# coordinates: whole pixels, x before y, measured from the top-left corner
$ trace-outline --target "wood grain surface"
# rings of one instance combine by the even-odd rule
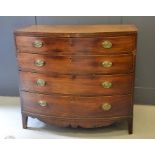
[[[26,27],[15,31],[15,35],[28,35],[32,36],[36,35],[40,36],[44,35],[48,36],[49,35],[53,37],[91,37],[106,35],[110,34],[111,35],[121,35],[121,34],[125,35],[129,35],[136,34],[137,30],[137,28],[133,25],[31,25],[33,26]]]
[[[108,37],[88,38],[62,38],[42,37],[34,37],[20,36],[16,36],[16,42],[17,48],[19,52],[28,52],[33,53],[48,54],[57,55],[68,54],[77,55],[81,54],[86,55],[101,54],[113,54],[126,53],[130,53],[136,49],[136,45],[135,42],[136,36],[128,36]],[[111,42],[113,47],[109,48],[104,48],[102,47],[102,43],[107,40]],[[43,46],[39,48],[34,47],[33,44],[35,41],[39,41],[43,43]]]
[[[77,75],[79,76],[71,75],[60,75],[50,76],[43,74],[34,73],[28,72],[20,72],[21,88],[21,90],[44,93],[50,94],[54,93],[55,94],[60,94],[81,95],[88,95],[86,96],[95,95],[106,95],[123,94],[127,94],[132,93],[133,83],[133,74],[123,75],[114,75],[116,76],[110,75],[106,75],[102,76],[102,75],[89,76],[85,76]],[[111,88],[103,88],[101,83],[106,81],[113,83]],[[46,86],[39,86],[35,83],[38,79],[42,79],[46,82]]]
[[[48,95],[33,93],[25,92],[21,92],[21,96],[23,104],[23,111],[27,111],[33,113],[37,113],[37,114],[53,116],[58,117],[56,116],[63,117],[75,118],[86,117],[94,118],[99,117],[117,117],[131,115],[132,107],[132,96],[130,95],[122,95],[108,96],[88,97],[70,96]],[[109,103],[112,107],[109,111],[106,111],[102,109],[102,105],[105,103]],[[47,102],[47,106],[43,107],[39,105],[38,101],[43,101]]]
[[[134,71],[134,55],[132,54],[115,55],[111,55],[91,56],[93,55],[87,56],[51,56],[35,54],[23,53],[19,53],[17,57],[18,62],[20,71],[21,70],[26,71],[38,72],[48,74],[56,73],[59,74],[104,74],[129,73]],[[110,67],[105,67],[101,64],[106,61],[110,61],[113,65]],[[40,67],[41,66],[36,66],[35,61],[39,60],[44,61],[44,65]]]

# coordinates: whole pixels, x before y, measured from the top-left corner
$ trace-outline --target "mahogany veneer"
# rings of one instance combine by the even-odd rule
[[[133,99],[135,64],[136,46],[137,30],[135,26],[131,25],[58,25],[53,26],[47,25],[36,25],[24,28],[18,30],[14,33],[16,42],[18,67],[19,67],[20,85],[20,92],[23,124],[23,128],[27,128],[27,124],[28,116],[37,118],[47,123],[64,127],[68,126],[75,127],[93,128],[97,127],[106,126],[116,122],[126,120],[128,123],[128,130],[130,134],[132,133],[133,121]]]
[[[20,69],[23,71],[28,71],[33,72],[37,71],[39,73],[46,73],[51,74],[53,73],[70,74],[72,75],[73,73],[78,74],[109,74],[120,73],[120,74],[133,72],[134,70],[134,61],[135,57],[131,54],[113,55],[107,55],[91,56],[93,55],[87,56],[60,56],[55,56],[43,55],[35,54],[23,53],[19,53],[17,57]],[[38,67],[33,63],[40,58],[41,60],[46,61],[46,64],[42,67]],[[105,61],[110,61],[113,63],[113,67],[109,68],[104,68],[101,63]],[[83,67],[80,66],[85,66]]]
[[[21,85],[20,86],[20,90],[26,91],[43,93],[50,94],[55,94],[76,95],[84,96],[97,95],[109,95],[128,94],[132,93],[133,81],[133,76],[132,74],[128,75],[114,75],[116,76],[108,75],[93,75],[95,76],[88,75],[84,76],[80,75],[60,75],[50,76],[43,74],[34,73],[28,72],[21,72],[20,70],[20,81]],[[108,81],[112,83],[112,87],[110,88],[103,88],[101,83],[105,81]],[[42,79],[46,82],[45,86],[39,86],[35,84],[38,79]]]

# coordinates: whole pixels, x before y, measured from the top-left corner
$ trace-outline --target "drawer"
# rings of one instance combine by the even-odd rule
[[[16,44],[17,48],[20,52],[24,51],[24,52],[41,53],[60,53],[69,52],[71,49],[70,44],[70,40],[66,38],[61,38],[39,37],[34,37],[20,36],[16,36]]]
[[[17,57],[18,61],[19,67],[21,70],[38,72],[51,74],[50,73],[71,74],[95,74],[93,73],[100,74],[104,74],[123,73],[128,73],[133,72],[134,68],[134,58],[133,54],[114,55],[106,56],[108,55],[94,56],[51,56],[35,54],[23,53],[19,53]]]
[[[124,53],[128,53],[135,50],[136,46],[135,47],[135,42],[136,36],[130,35],[132,36],[123,36],[111,37],[91,38],[62,38],[42,37],[34,37],[20,36],[16,36],[16,42],[17,48],[19,52],[23,52],[51,54],[77,54],[75,55],[82,54],[111,54]]]
[[[50,76],[42,74],[27,72],[20,72],[20,76],[21,90],[44,93],[51,94],[63,94],[84,95],[102,95],[123,94],[128,94],[132,92],[133,84],[133,74],[125,75],[114,75],[116,76],[110,75],[103,75],[105,76],[99,75],[89,76],[85,76],[77,75],[79,76],[73,75],[60,75]]]
[[[26,111],[31,113],[35,113],[43,115],[47,115],[59,117],[88,117],[106,117],[124,116],[131,115],[132,109],[132,97],[131,95],[111,96],[103,96],[89,97],[85,97],[59,96],[55,96],[40,94],[24,92],[21,92],[22,105],[23,111]]]

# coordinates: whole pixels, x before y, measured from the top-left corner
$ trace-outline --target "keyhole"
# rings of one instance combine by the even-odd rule
[[[74,99],[75,101],[74,97],[70,97],[70,103],[74,103]]]
[[[72,63],[72,57],[69,57],[69,62]]]
[[[76,79],[76,75],[74,74],[72,74],[71,77],[73,80]]]

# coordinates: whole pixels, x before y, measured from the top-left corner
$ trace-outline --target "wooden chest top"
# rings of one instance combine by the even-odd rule
[[[52,25],[32,25],[32,26],[20,29],[19,29],[16,31],[15,32],[16,35],[37,35],[35,36],[49,35],[57,37],[92,37],[100,35],[111,35],[114,33],[118,35],[123,35],[134,34],[137,32],[137,28],[133,25]]]

